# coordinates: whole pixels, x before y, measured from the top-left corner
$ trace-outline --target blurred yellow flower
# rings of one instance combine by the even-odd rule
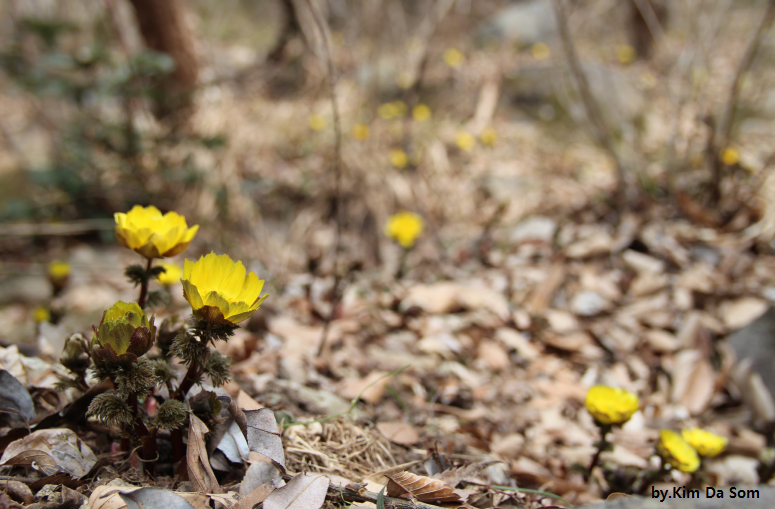
[[[71,267],[69,263],[61,261],[51,261],[48,266],[48,273],[50,278],[55,279],[62,279],[66,278],[70,275],[71,271]]]
[[[390,162],[394,167],[401,169],[405,168],[408,163],[408,158],[407,153],[400,149],[395,149],[391,151],[389,156]]]
[[[331,43],[334,48],[340,48],[344,46],[346,42],[345,37],[343,33],[338,31],[331,32]]]
[[[636,59],[637,55],[635,48],[630,45],[626,44],[623,44],[616,46],[616,56],[618,61],[623,64],[627,65],[632,63]]]
[[[697,470],[700,464],[700,459],[696,450],[676,432],[664,429],[660,431],[660,437],[656,447],[657,452],[664,460],[675,468],[683,472],[691,473]]]
[[[179,282],[182,274],[182,269],[179,264],[172,262],[162,262],[157,265],[162,267],[166,270],[158,276],[158,281],[163,285],[167,286],[175,284]]]
[[[695,448],[699,455],[705,457],[714,457],[723,451],[726,447],[728,442],[727,438],[716,434],[709,431],[698,428],[682,429],[682,438]]]
[[[394,118],[398,118],[402,117],[406,114],[407,108],[406,104],[402,101],[399,100],[388,103],[381,104],[378,108],[378,114],[382,119],[389,120]]]
[[[739,150],[733,147],[727,147],[722,151],[721,155],[721,159],[724,164],[730,166],[737,164],[739,160],[740,155]]]
[[[408,52],[413,53],[417,53],[422,49],[423,45],[422,41],[419,37],[413,36],[406,39],[405,46]]]
[[[409,89],[413,84],[413,78],[411,73],[407,71],[401,71],[396,77],[396,84],[402,89]]]
[[[591,387],[586,394],[585,403],[586,408],[592,416],[598,423],[608,425],[618,425],[626,423],[638,409],[639,405],[639,401],[636,395],[622,389],[614,388],[600,385]]]
[[[479,137],[480,141],[486,146],[491,147],[495,145],[497,141],[497,132],[491,127],[487,127],[480,133]]]
[[[467,151],[471,151],[476,145],[476,140],[472,135],[465,131],[459,131],[456,136],[455,141],[456,145],[462,150]]]
[[[423,220],[419,215],[409,212],[399,212],[388,219],[385,230],[385,234],[389,237],[395,239],[402,246],[407,249],[411,248],[423,230]]]
[[[352,134],[354,138],[360,141],[367,139],[370,133],[370,130],[367,124],[359,123],[353,127]]]
[[[430,119],[432,114],[431,109],[427,105],[420,103],[415,106],[412,111],[413,118],[418,122],[425,122]]]
[[[37,306],[33,311],[33,318],[36,323],[50,322],[51,318],[49,310],[44,306]]]
[[[451,67],[456,68],[463,64],[465,58],[463,54],[458,49],[454,48],[447,48],[443,53],[443,59],[446,64]]]
[[[308,121],[308,124],[311,129],[315,131],[319,131],[323,130],[326,126],[326,119],[321,115],[316,114],[311,116]]]
[[[144,207],[136,205],[127,213],[118,213],[114,214],[117,225],[115,230],[118,241],[123,245],[149,259],[175,256],[186,249],[198,231],[198,224],[188,228],[185,218],[174,212],[169,212],[163,215],[155,206]]]
[[[211,253],[202,257],[196,262],[185,260],[182,279],[184,296],[191,306],[195,316],[212,324],[236,324],[250,317],[267,297],[259,297],[264,283],[254,272],[248,272],[240,261],[235,262],[227,255],[218,255]]]
[[[531,48],[531,52],[533,57],[537,60],[543,60],[548,59],[551,55],[551,51],[548,45],[542,42],[534,44]]]

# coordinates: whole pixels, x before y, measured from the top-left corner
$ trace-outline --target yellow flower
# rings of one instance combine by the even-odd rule
[[[172,285],[180,281],[182,270],[179,264],[171,262],[163,262],[158,264],[158,266],[162,267],[166,270],[158,275],[158,281],[163,285],[167,286]]]
[[[536,60],[543,60],[548,59],[551,55],[551,51],[548,45],[542,42],[534,44],[531,48],[531,52],[533,56]]]
[[[370,133],[370,130],[367,124],[359,123],[353,127],[352,134],[354,138],[360,141],[367,139]]]
[[[737,164],[739,161],[739,157],[740,155],[739,150],[733,147],[727,147],[722,151],[721,155],[721,159],[724,164],[730,166]]]
[[[71,266],[67,262],[59,261],[54,261],[48,264],[48,273],[49,279],[54,289],[55,294],[57,294],[64,288],[68,281],[71,273]]]
[[[700,456],[709,457],[714,457],[723,451],[726,447],[728,442],[727,438],[699,428],[682,429],[682,438],[694,447]]]
[[[656,447],[658,453],[664,460],[675,468],[683,472],[691,473],[697,470],[700,464],[700,459],[696,450],[676,432],[664,429],[660,431],[660,437]]]
[[[599,423],[608,425],[617,424],[617,425],[626,423],[638,409],[639,405],[639,401],[636,395],[622,389],[613,388],[605,386],[593,386],[587,393],[585,400],[585,406],[594,419]]]
[[[338,31],[336,31],[331,33],[331,43],[334,48],[340,48],[344,46],[346,42],[346,39],[343,33]]]
[[[396,77],[396,84],[402,89],[408,89],[412,86],[414,81],[411,73],[407,71],[401,71]]]
[[[421,103],[416,105],[413,109],[412,114],[414,119],[418,122],[425,122],[430,119],[432,114],[430,108],[426,105]]]
[[[321,115],[311,115],[308,121],[308,124],[311,129],[315,131],[319,131],[323,130],[326,126],[326,122],[325,118]]]
[[[71,271],[71,266],[67,262],[59,261],[54,261],[48,264],[48,271],[49,277],[53,279],[60,280],[66,278],[70,275]]]
[[[405,168],[408,163],[408,156],[403,150],[399,149],[395,149],[391,151],[389,156],[390,162],[394,167],[401,169]]]
[[[149,351],[155,340],[157,328],[155,327],[153,316],[149,321],[145,313],[136,302],[126,303],[118,300],[114,305],[104,312],[99,327],[95,327],[95,338],[98,345],[94,345],[98,356],[120,364],[130,364]]]
[[[404,102],[400,100],[397,100],[392,103],[393,107],[393,110],[395,114],[394,117],[399,118],[405,116],[407,112],[408,108]]]
[[[626,44],[616,46],[616,55],[619,62],[626,65],[632,63],[635,59],[637,55],[635,48],[630,45]]]
[[[49,310],[44,306],[37,306],[33,311],[33,318],[36,323],[50,322],[51,318]]]
[[[382,103],[378,108],[378,114],[381,118],[385,120],[389,120],[394,118],[398,116],[396,109],[395,103]]]
[[[423,227],[423,220],[419,215],[409,212],[399,212],[388,219],[385,230],[385,234],[389,237],[394,239],[400,243],[404,248],[408,249],[412,247],[417,237],[422,233]]]
[[[267,297],[259,297],[264,283],[254,272],[248,272],[240,261],[235,262],[227,255],[218,255],[212,253],[203,256],[196,262],[185,260],[182,279],[184,296],[191,306],[196,317],[213,324],[236,324],[250,317]]]
[[[489,147],[494,146],[497,141],[497,132],[491,127],[487,127],[480,133],[479,137],[480,141],[485,145]]]
[[[422,40],[419,37],[413,36],[407,39],[405,43],[405,47],[409,53],[417,53],[422,50],[423,44]]]
[[[144,207],[136,205],[127,213],[118,213],[114,215],[117,225],[115,230],[118,241],[122,244],[149,259],[175,256],[185,250],[198,231],[198,225],[188,228],[185,218],[172,211],[164,215],[154,206]]]
[[[463,63],[465,58],[463,54],[457,49],[453,48],[449,48],[444,51],[443,55],[443,59],[446,64],[453,68],[457,68]]]
[[[455,141],[456,145],[462,150],[467,151],[471,151],[476,145],[476,140],[472,135],[465,131],[459,131],[456,136]]]

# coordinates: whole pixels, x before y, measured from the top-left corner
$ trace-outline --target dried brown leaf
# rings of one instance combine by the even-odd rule
[[[188,440],[187,455],[186,457],[189,475],[196,490],[201,493],[223,493],[211,468],[205,442],[204,437],[209,431],[208,427],[197,417],[191,413]]]
[[[418,433],[415,428],[411,424],[404,422],[379,422],[376,426],[379,431],[388,439],[395,443],[403,445],[412,445],[417,443],[420,438]]]
[[[297,475],[284,486],[273,491],[264,501],[263,505],[264,509],[319,509],[324,503],[330,481],[329,478],[323,475],[315,475],[304,473]]]
[[[459,495],[455,493],[453,488],[439,480],[414,474],[405,471],[390,475],[386,475],[389,480],[386,491],[386,495],[390,497],[410,497],[426,503],[462,503]]]

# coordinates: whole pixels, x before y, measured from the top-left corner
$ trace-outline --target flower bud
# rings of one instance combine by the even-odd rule
[[[89,353],[89,347],[87,341],[80,333],[76,333],[66,339],[62,355],[60,358],[60,363],[72,372],[81,373],[85,371],[90,365],[91,361]]]
[[[96,351],[98,356],[116,363],[125,364],[136,362],[138,358],[149,351],[154,342],[156,334],[153,318],[149,321],[145,313],[136,302],[128,303],[119,301],[104,312],[99,328],[95,328],[96,338],[99,346]]]

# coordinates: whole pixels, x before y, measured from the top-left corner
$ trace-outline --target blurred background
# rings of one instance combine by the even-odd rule
[[[515,245],[533,237],[569,245],[581,224],[610,233],[649,221],[678,221],[693,230],[740,233],[749,253],[772,255],[775,230],[775,181],[771,167],[775,153],[773,2],[750,0],[476,0],[1,0],[0,9],[0,324],[4,343],[34,338],[33,309],[50,298],[47,263],[64,259],[72,265],[71,285],[61,305],[74,312],[66,331],[86,327],[117,298],[132,299],[135,291],[125,282],[120,268],[136,256],[115,244],[113,213],[141,204],[176,211],[201,228],[182,260],[215,250],[241,260],[268,282],[267,291],[322,294],[312,320],[330,315],[334,279],[393,278],[398,270],[416,281],[454,280],[465,267],[503,267]],[[426,224],[422,238],[408,254],[383,234],[387,217],[404,209],[420,214]],[[631,238],[623,246],[647,252],[642,242]],[[541,214],[541,219],[524,228],[524,219]]]

